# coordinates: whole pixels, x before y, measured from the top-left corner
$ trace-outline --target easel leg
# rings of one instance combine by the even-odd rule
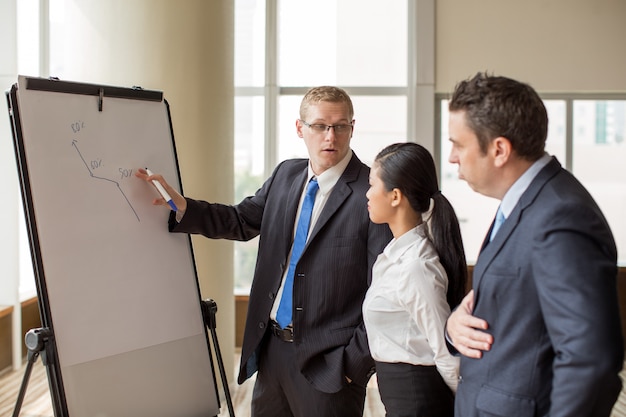
[[[203,317],[206,325],[210,330],[213,343],[216,353],[220,375],[222,382],[230,417],[235,417],[235,415],[228,385],[227,378],[216,332],[216,321],[217,303],[212,299],[208,299],[201,302]]]
[[[37,329],[31,329],[25,336],[25,344],[28,349],[27,360],[27,364],[26,368],[16,403],[13,414],[13,417],[18,417],[20,413],[22,405],[32,370],[32,367],[38,358],[41,351],[45,351],[46,344],[51,334],[50,330],[46,328],[39,328]]]

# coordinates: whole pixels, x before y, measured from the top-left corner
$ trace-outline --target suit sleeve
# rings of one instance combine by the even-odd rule
[[[554,377],[552,385],[550,416],[610,415],[611,400],[607,400],[622,388],[618,375],[623,365],[623,346],[616,293],[616,255],[611,234],[601,215],[586,206],[567,205],[559,208],[545,217],[544,224],[539,224],[536,230],[544,230],[534,243],[532,265],[541,309],[555,355],[553,366]],[[608,407],[604,412],[600,409]]]
[[[241,241],[247,241],[259,235],[266,201],[270,189],[281,163],[276,169],[273,174],[254,195],[246,198],[236,205],[228,205],[187,198],[187,209],[179,224],[175,219],[175,213],[171,211],[169,219],[169,231],[203,235],[208,238],[217,239],[225,239]]]

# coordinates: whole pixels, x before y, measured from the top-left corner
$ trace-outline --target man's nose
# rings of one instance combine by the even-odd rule
[[[327,126],[327,129],[325,133],[325,139],[328,140],[333,140],[336,138],[334,126]]]

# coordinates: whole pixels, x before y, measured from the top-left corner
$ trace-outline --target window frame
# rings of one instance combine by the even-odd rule
[[[402,97],[406,99],[406,140],[418,142],[431,151],[437,162],[439,159],[435,137],[435,0],[406,0],[407,4],[407,74],[405,86],[374,86],[338,85],[350,92],[352,99],[359,96],[378,97]],[[263,178],[268,178],[279,161],[278,143],[279,139],[278,129],[279,117],[278,103],[281,97],[288,96],[302,97],[311,86],[279,86],[278,67],[278,58],[279,0],[265,0],[265,39],[264,86],[234,86],[235,98],[264,98],[263,165]],[[245,293],[245,289],[234,286],[235,295]],[[239,259],[235,256],[235,273],[238,273],[237,263]],[[240,249],[235,245],[235,254]]]
[[[434,153],[436,149],[434,116],[435,112],[434,90],[435,6],[434,0],[407,0],[407,16],[407,86],[401,87],[339,85],[349,90],[352,97],[361,96],[398,96],[407,98],[407,139],[421,138],[419,142]],[[264,176],[268,177],[278,162],[277,142],[278,138],[278,101],[281,96],[303,96],[310,86],[279,86],[278,79],[278,0],[265,0],[265,86],[252,87],[248,86],[235,86],[235,97],[263,97],[265,102],[264,161]]]

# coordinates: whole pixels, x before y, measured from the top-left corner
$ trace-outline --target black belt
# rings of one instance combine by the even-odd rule
[[[293,342],[293,329],[291,325],[283,329],[276,321],[270,320],[270,329],[273,335],[277,337],[281,340],[285,342]]]

